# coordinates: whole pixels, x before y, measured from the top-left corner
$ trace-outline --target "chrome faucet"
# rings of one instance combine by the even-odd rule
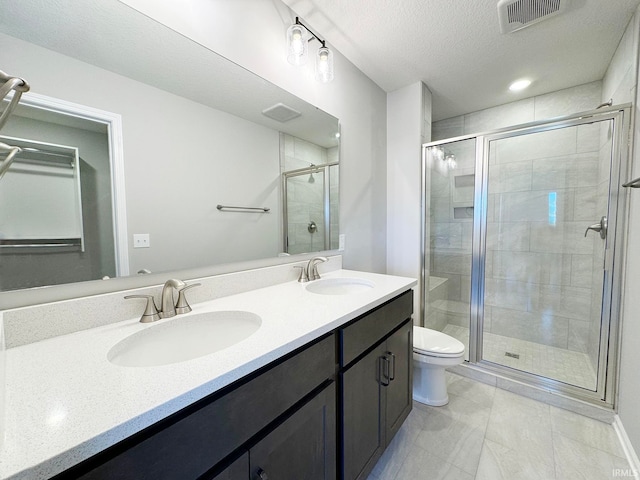
[[[317,269],[317,264],[320,263],[326,262],[329,260],[325,257],[319,256],[311,258],[309,261],[306,268],[307,277],[309,281],[320,279],[321,277]]]
[[[185,282],[177,279],[170,279],[165,282],[162,290],[161,303],[161,310],[159,313],[160,318],[168,318],[176,315],[176,311],[173,290],[183,289],[186,285]]]

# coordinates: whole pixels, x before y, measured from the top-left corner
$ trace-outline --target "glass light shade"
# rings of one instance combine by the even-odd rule
[[[436,146],[434,147],[433,148],[433,154],[437,160],[438,159],[440,161],[444,161],[445,157],[445,153],[443,149],[437,146]]]
[[[316,65],[315,76],[318,81],[325,83],[332,82],[334,75],[333,52],[328,48],[324,46],[319,48],[316,57]]]
[[[451,154],[449,154],[445,157],[445,161],[449,169],[452,170],[457,168],[457,162],[455,158],[455,155]]]
[[[308,33],[304,26],[297,24],[292,24],[287,30],[287,61],[291,64],[297,66],[303,65],[307,62],[308,56]]]

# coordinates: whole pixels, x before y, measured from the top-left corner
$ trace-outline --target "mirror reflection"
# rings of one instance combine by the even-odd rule
[[[3,4],[3,17],[0,21],[0,47],[4,51],[0,69],[28,79],[33,93],[51,102],[45,108],[26,94],[0,134],[4,143],[13,142],[25,150],[0,182],[1,204],[9,206],[0,217],[0,290],[10,290],[148,272],[158,272],[338,248],[339,120],[117,1],[70,2],[66,9],[32,0],[9,0]],[[85,108],[121,118],[121,139],[115,124],[84,116]],[[63,194],[52,184],[66,176],[76,186]],[[52,163],[55,154],[73,157],[64,171]],[[117,172],[118,150],[122,150],[122,179]],[[50,207],[56,214],[46,214],[43,205]],[[243,209],[216,208],[219,204]],[[50,105],[65,103],[60,111]],[[33,18],[48,19],[39,25]],[[24,223],[39,226],[29,230]]]

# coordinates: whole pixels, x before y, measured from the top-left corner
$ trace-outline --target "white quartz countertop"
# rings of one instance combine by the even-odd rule
[[[46,479],[68,468],[328,332],[387,301],[416,284],[414,279],[338,269],[322,277],[362,278],[373,282],[374,288],[347,295],[320,295],[306,291],[306,285],[293,281],[193,305],[193,312],[179,318],[205,311],[244,310],[261,316],[262,324],[259,330],[243,341],[226,349],[196,359],[169,365],[150,367],[121,367],[108,362],[107,353],[113,345],[135,332],[173,319],[167,319],[144,325],[135,318],[10,349],[6,353],[6,404],[5,436],[0,457],[0,479]]]

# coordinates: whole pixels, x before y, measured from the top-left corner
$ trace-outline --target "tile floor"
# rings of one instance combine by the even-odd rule
[[[596,388],[596,373],[587,354],[504,336],[489,333],[485,332],[483,358],[495,363],[561,381],[570,384],[593,390]],[[469,329],[459,326],[448,324],[443,330],[443,332],[456,338],[465,344],[468,353]],[[520,358],[511,358],[506,356],[505,351],[519,354]]]
[[[585,480],[616,480],[634,477],[613,427],[601,422],[447,372],[450,403],[442,407],[431,407],[414,402],[414,408],[367,480]]]

